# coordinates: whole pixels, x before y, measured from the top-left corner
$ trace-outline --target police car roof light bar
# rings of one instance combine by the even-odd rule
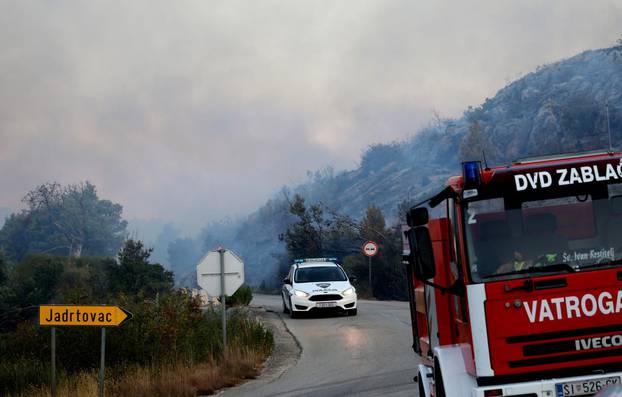
[[[335,261],[338,259],[334,257],[329,257],[327,258],[311,258],[295,259],[294,262],[295,263],[316,262],[328,262]]]

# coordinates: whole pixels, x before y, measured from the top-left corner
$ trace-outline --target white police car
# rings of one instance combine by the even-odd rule
[[[284,282],[282,290],[283,312],[291,314],[292,319],[301,313],[326,309],[339,309],[351,315],[357,315],[357,297],[355,289],[351,284],[343,268],[334,262],[336,258],[308,258],[295,260]]]

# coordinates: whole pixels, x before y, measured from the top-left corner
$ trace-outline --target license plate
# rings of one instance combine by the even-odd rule
[[[620,383],[620,377],[606,377],[602,378],[579,381],[562,383],[556,384],[556,393],[557,397],[564,397],[588,395],[595,394],[603,388],[607,386]]]
[[[336,307],[336,303],[334,302],[321,302],[323,303],[318,303],[317,302],[316,307],[321,308],[327,308]]]

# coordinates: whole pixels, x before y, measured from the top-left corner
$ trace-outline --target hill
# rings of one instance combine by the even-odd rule
[[[298,192],[310,202],[321,201],[334,211],[360,219],[369,204],[374,204],[383,210],[390,222],[397,222],[400,214],[397,209],[424,197],[442,186],[449,175],[459,172],[460,162],[466,160],[480,160],[484,151],[489,165],[507,163],[520,157],[608,148],[608,119],[614,147],[622,147],[622,44],[611,48],[587,51],[566,60],[543,66],[503,88],[492,98],[487,99],[480,106],[467,108],[462,118],[438,120],[403,142],[381,143],[370,146],[363,156],[359,168],[335,174],[330,168],[312,174],[309,182],[293,188],[285,188],[239,225],[231,240],[223,242],[239,253],[247,264],[247,277],[250,284],[258,285],[263,281],[277,285],[277,261],[284,253],[283,245],[277,238],[293,220],[288,213],[288,198]]]

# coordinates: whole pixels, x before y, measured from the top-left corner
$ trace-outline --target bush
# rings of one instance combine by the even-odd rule
[[[221,312],[213,309],[203,311],[200,300],[183,292],[174,290],[172,274],[148,260],[151,253],[140,241],[128,240],[116,261],[110,258],[70,258],[41,254],[27,256],[22,262],[8,269],[0,257],[0,371],[0,395],[14,394],[20,395],[49,384],[50,348],[50,328],[35,326],[39,305],[49,303],[80,304],[108,304],[121,306],[133,314],[133,319],[120,327],[107,329],[106,361],[108,378],[114,381],[123,379],[128,370],[145,369],[154,373],[153,378],[160,376],[163,369],[179,366],[189,368],[202,365],[219,365],[223,356]],[[79,388],[82,392],[89,382],[76,382],[82,373],[87,379],[99,366],[100,329],[87,327],[58,327],[56,333],[58,378],[71,390]],[[228,351],[234,346],[244,351],[244,357],[264,357],[271,352],[273,344],[272,335],[256,321],[252,320],[246,310],[234,309],[229,314],[228,332],[230,343]],[[244,285],[227,302],[237,306],[247,305],[252,299],[251,289]]]
[[[47,362],[34,358],[17,358],[19,359],[5,360],[0,361],[0,395],[5,395],[11,393],[17,393],[31,387],[49,383],[51,371],[50,368],[50,358]]]
[[[248,285],[243,285],[230,297],[226,297],[226,303],[230,306],[247,306],[252,300],[253,295],[252,290]]]
[[[129,368],[142,367],[156,369],[176,365],[189,366],[213,361],[222,356],[221,312],[213,309],[205,311],[201,309],[199,300],[181,292],[174,291],[151,299],[146,299],[142,296],[121,296],[115,303],[133,313],[134,318],[119,328],[110,328],[107,332],[107,350],[106,359],[110,377],[121,377]],[[49,378],[50,346],[50,329],[35,326],[33,322],[23,322],[11,333],[0,334],[0,395],[23,390],[30,385],[48,384]],[[100,328],[58,327],[57,332],[57,366],[60,371],[72,375],[85,371],[96,371],[99,361]],[[246,309],[234,309],[229,312],[228,331],[229,347],[245,349],[263,358],[270,353],[274,343],[272,334],[251,317]],[[247,300],[249,293],[243,293],[240,299]]]

